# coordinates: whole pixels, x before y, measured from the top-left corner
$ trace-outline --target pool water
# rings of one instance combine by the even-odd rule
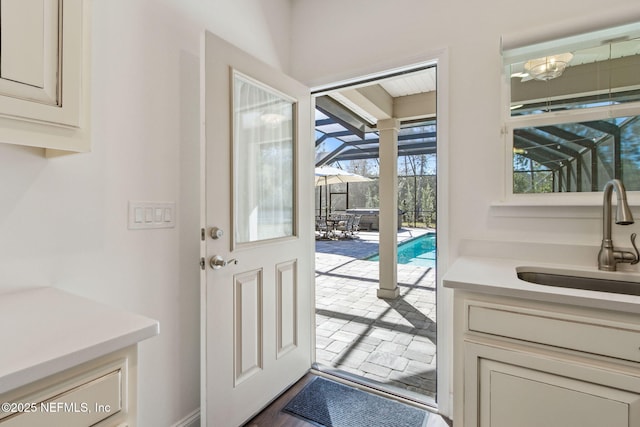
[[[428,233],[401,243],[398,247],[398,264],[413,265],[424,267],[436,268],[436,233]],[[371,261],[379,261],[379,255],[376,255],[367,259]]]

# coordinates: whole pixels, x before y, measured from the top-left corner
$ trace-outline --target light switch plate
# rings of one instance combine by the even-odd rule
[[[129,201],[128,210],[128,229],[150,229],[175,228],[175,214],[176,206],[175,202],[151,202]]]

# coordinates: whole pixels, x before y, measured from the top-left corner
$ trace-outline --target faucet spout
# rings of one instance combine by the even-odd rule
[[[608,271],[615,271],[617,263],[622,262],[629,262],[634,264],[638,262],[638,255],[633,253],[628,252],[616,251],[612,241],[612,192],[615,190],[617,198],[616,217],[616,224],[623,225],[633,224],[634,220],[626,198],[626,191],[622,182],[617,179],[608,181],[603,190],[603,235],[601,247],[598,257],[598,269]]]

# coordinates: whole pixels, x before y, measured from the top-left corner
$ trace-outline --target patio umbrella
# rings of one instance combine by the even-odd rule
[[[315,168],[315,186],[342,183],[371,181],[371,179],[360,175],[348,172],[344,170],[333,167],[324,166]]]
[[[363,182],[372,181],[370,178],[333,167],[325,166],[315,168],[315,186],[327,186],[332,184],[347,183],[347,198],[348,196],[348,182]],[[322,203],[322,191],[320,191],[320,207]],[[325,209],[325,216],[327,216],[328,210],[328,205]],[[347,205],[348,207],[348,200]]]

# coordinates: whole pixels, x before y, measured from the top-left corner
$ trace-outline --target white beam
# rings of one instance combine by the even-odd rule
[[[374,85],[353,89],[347,90],[340,92],[344,97],[361,109],[366,112],[368,116],[373,118],[377,121],[391,118],[393,111],[393,99],[380,85]]]
[[[393,116],[401,121],[426,118],[431,118],[436,116],[436,92],[434,91],[394,98],[394,103]]]

